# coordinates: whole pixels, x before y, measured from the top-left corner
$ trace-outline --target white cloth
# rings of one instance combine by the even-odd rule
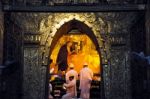
[[[49,99],[53,99],[53,97],[50,93],[49,95]]]
[[[52,90],[52,85],[53,84],[49,83],[49,99],[53,99],[53,95],[52,97],[51,93],[53,89]]]
[[[73,69],[69,70],[66,74],[66,82],[70,81],[69,80],[69,77],[72,76],[74,76],[74,79],[77,80],[78,79],[78,75],[77,71],[76,71]]]
[[[52,92],[52,86],[50,82],[49,85],[49,91]]]
[[[80,72],[80,84],[79,89],[81,89],[81,91],[80,98],[85,99],[90,99],[90,89],[93,76],[93,74],[92,70],[87,67],[84,67]]]
[[[66,82],[69,83],[69,78],[70,76],[74,76],[75,84],[75,96],[77,96],[76,83],[77,78],[78,80],[78,75],[77,71],[76,71],[73,69],[69,70],[66,74]]]
[[[52,90],[52,86],[50,82],[49,84],[49,99],[53,99],[53,96],[51,94]]]
[[[67,83],[63,85],[67,88],[67,93],[61,97],[63,98],[61,99],[73,99],[71,98],[75,97],[75,92],[76,80],[74,80],[70,81],[67,85]]]

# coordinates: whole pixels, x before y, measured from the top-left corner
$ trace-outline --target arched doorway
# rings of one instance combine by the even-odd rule
[[[101,56],[99,48],[98,42],[92,30],[85,24],[84,23],[74,19],[62,25],[57,31],[53,38],[50,48],[50,54],[49,58],[53,60],[51,64],[50,63],[50,67],[49,71],[51,72],[50,76],[49,83],[51,83],[53,87],[52,93],[55,98],[59,98],[65,93],[61,93],[61,92],[65,92],[65,90],[61,89],[62,84],[65,82],[64,76],[66,75],[61,73],[61,79],[59,79],[60,73],[58,70],[57,61],[58,52],[59,52],[61,46],[65,43],[69,41],[72,41],[74,46],[75,53],[70,56],[67,57],[67,61],[68,63],[70,62],[74,64],[75,64],[75,68],[78,73],[80,72],[80,70],[82,67],[83,62],[89,62],[87,63],[91,65],[89,67],[93,70],[94,74],[91,91],[91,98],[100,98],[101,96],[100,91],[101,81],[102,69],[101,60]],[[95,93],[92,93],[93,92]]]

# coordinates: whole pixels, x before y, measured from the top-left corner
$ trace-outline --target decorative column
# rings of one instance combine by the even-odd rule
[[[24,36],[24,60],[23,77],[24,77],[23,80],[23,90],[24,96],[23,94],[23,99],[45,99],[45,89],[46,73],[46,67],[42,65],[43,61],[42,60],[42,52],[40,42],[40,34],[36,33],[25,33]]]
[[[102,94],[101,98],[104,98],[103,94],[104,96],[105,94],[105,99],[110,99],[111,98],[110,95],[111,94],[110,91],[111,82],[109,81],[111,80],[110,77],[110,64],[109,60],[110,56],[110,48],[109,50],[110,46],[110,44],[109,46],[110,42],[108,33],[103,33],[105,34],[101,33],[101,39],[99,40],[103,43],[100,45],[101,58],[103,59],[101,59],[102,67],[102,72],[103,82],[101,83],[103,83],[101,87],[102,92],[104,87],[104,93],[100,93]]]
[[[3,58],[3,37],[4,33],[3,35],[4,28],[3,25],[4,27],[3,20],[4,20],[3,15],[1,1],[0,3],[0,64],[2,64]]]
[[[110,52],[111,53],[110,58],[110,67],[111,75],[110,73],[111,77],[111,86],[110,91],[111,89],[111,95],[109,99],[131,99],[130,90],[130,72],[129,51],[130,53],[129,44],[129,34],[127,33],[122,33],[118,34],[116,33],[112,33],[110,37],[111,40],[110,41],[111,45]]]

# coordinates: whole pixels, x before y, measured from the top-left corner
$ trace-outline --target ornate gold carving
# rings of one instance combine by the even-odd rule
[[[90,27],[97,38],[98,36],[100,40],[101,36],[100,34],[101,32],[106,33],[109,31],[107,30],[109,26],[106,25],[108,25],[104,20],[99,17],[97,20],[97,18],[95,14],[96,13],[53,13],[55,14],[51,14],[46,18],[45,18],[40,22],[40,26],[39,30],[41,33],[45,33],[45,37],[47,34],[47,37],[52,39],[52,38],[60,27],[65,23],[75,19],[76,20],[83,22],[89,27]],[[98,39],[99,45],[102,45],[102,42],[99,40]],[[50,44],[52,40],[50,40],[46,43]],[[46,42],[46,39],[44,44],[44,41],[45,40],[42,40],[42,42],[44,45]],[[44,39],[45,38],[41,38],[43,39]]]

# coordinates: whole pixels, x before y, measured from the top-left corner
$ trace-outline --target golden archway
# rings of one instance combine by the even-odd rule
[[[96,76],[94,77],[98,80],[100,80],[101,68],[101,57],[100,53],[99,46],[98,42],[92,30],[84,23],[80,21],[74,19],[68,22],[67,22],[60,27],[57,31],[54,37],[53,38],[50,49],[50,54],[51,52],[50,59],[54,60],[53,61],[53,63],[51,65],[51,69],[53,68],[55,73],[58,73],[58,67],[56,66],[57,62],[56,61],[58,53],[62,45],[69,41],[71,41],[75,44],[76,48],[76,53],[68,56],[68,64],[71,63],[73,63],[75,66],[76,71],[79,73],[82,67],[84,62],[86,62],[90,65],[89,66],[93,71]],[[75,29],[81,32],[80,33],[78,32],[71,33],[69,32]]]
[[[85,34],[91,40],[95,46],[96,51],[97,51],[99,56],[99,60],[100,64],[105,64],[106,61],[107,63],[107,57],[106,53],[109,53],[107,48],[109,48],[108,42],[105,42],[106,39],[103,39],[106,37],[102,37],[101,33],[108,33],[111,28],[110,29],[110,24],[107,24],[109,23],[103,21],[100,17],[98,18],[96,18],[94,13],[53,13],[55,14],[50,14],[50,16],[46,19],[42,20],[40,26],[40,32],[43,33],[41,41],[42,46],[43,45],[45,45],[45,47],[43,47],[43,56],[46,56],[44,57],[43,58],[43,64],[47,65],[49,63],[47,63],[50,57],[51,56],[54,49],[57,44],[56,42],[64,35],[65,35],[71,30],[74,28],[77,28],[80,32]],[[100,70],[102,70],[103,67],[104,69],[104,65],[99,65]],[[96,76],[102,77],[103,76],[103,72],[99,75]],[[106,25],[106,28],[103,28],[103,25]],[[100,85],[100,83],[96,83],[98,84],[99,87]],[[75,23],[76,25],[71,25]],[[103,94],[103,92],[98,95]],[[71,26],[76,26],[74,27]],[[103,91],[103,86],[102,89]],[[50,56],[48,56],[49,54]],[[101,30],[102,29],[104,30]]]

